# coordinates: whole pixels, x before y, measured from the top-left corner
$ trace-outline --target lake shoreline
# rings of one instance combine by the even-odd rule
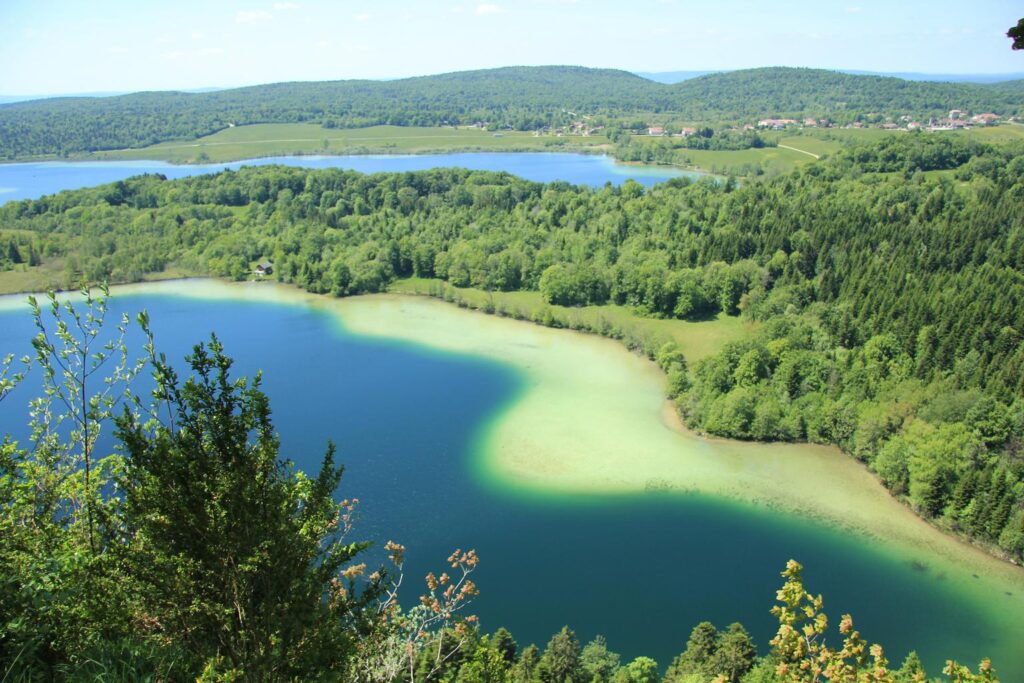
[[[329,149],[306,152],[283,153],[275,152],[213,160],[199,160],[195,159],[180,161],[174,159],[148,158],[119,155],[144,151],[148,148],[131,148],[101,151],[97,153],[79,154],[62,157],[54,155],[9,159],[0,159],[0,166],[22,164],[53,163],[85,164],[92,163],[144,162],[165,163],[175,167],[191,167],[261,160],[278,157],[310,158],[327,157],[389,157],[470,154],[577,154],[592,156],[605,156],[622,165],[655,166],[673,167],[698,172],[672,164],[629,162],[620,161],[611,154],[610,150],[597,147],[561,147],[547,150],[529,147],[505,148],[498,151],[475,145],[456,147],[441,147],[399,151],[391,147],[365,148],[358,147],[335,151]]]
[[[793,444],[825,448],[830,450],[853,463],[874,481],[885,492],[887,497],[899,505],[925,528],[936,531],[967,549],[979,552],[1005,565],[1024,570],[1020,565],[995,546],[981,543],[975,539],[922,517],[903,499],[891,495],[877,475],[861,462],[835,445],[812,444],[808,442],[793,442]],[[402,292],[402,295],[421,296],[444,302],[460,308],[495,316],[529,323],[542,327],[559,329],[622,343],[628,351],[642,356],[653,364],[650,352],[629,344],[625,339],[605,334],[593,329],[574,328],[564,325],[548,325],[529,318],[505,315],[495,310],[488,310],[463,300],[449,300],[442,294],[433,294],[426,292]],[[683,420],[671,399],[666,395],[662,411],[663,422],[665,427],[685,437],[697,439],[709,444],[732,445],[784,445],[789,442],[764,442],[751,440],[747,441],[720,437],[691,429]],[[659,369],[659,373],[664,377],[664,373]]]
[[[407,291],[336,298],[321,294],[313,294],[294,285],[268,280],[253,280],[238,282],[205,276],[173,276],[111,285],[112,294],[119,290],[131,290],[137,287],[182,285],[186,288],[212,283],[217,287],[228,289],[259,287],[266,291],[277,290],[269,300],[273,302],[302,303],[319,307],[329,307],[355,301],[387,297],[400,298],[423,298],[471,314],[478,313],[494,319],[530,323],[532,327],[577,335],[584,339],[596,339],[615,344],[653,369],[664,387],[665,374],[651,359],[652,350],[643,348],[623,337],[615,337],[590,328],[571,327],[564,324],[545,324],[533,319],[486,309],[463,299],[451,300],[444,295],[418,291]],[[1002,565],[1020,572],[1020,579],[1024,582],[1024,568],[994,548],[981,544],[966,536],[939,525],[917,514],[906,501],[891,495],[878,476],[859,461],[836,446],[801,442],[767,442],[736,440],[707,434],[689,428],[678,413],[672,400],[662,392],[658,419],[665,429],[687,439],[695,440],[707,445],[733,449],[795,446],[836,454],[885,492],[885,498],[896,504],[925,529],[936,532],[968,551],[980,553]],[[622,489],[616,485],[605,488],[591,488],[588,492],[598,496],[636,493],[637,489]],[[826,512],[826,518],[850,531],[864,532],[866,530]],[[38,292],[0,293],[0,311],[6,308],[4,300],[20,295],[44,296]],[[811,509],[792,506],[791,512],[821,521],[822,517]],[[782,501],[755,497],[746,501],[758,505],[774,506]],[[59,298],[67,298],[79,290],[58,291]]]
[[[170,181],[249,168],[278,165],[313,172],[330,169],[369,175],[425,172],[437,169],[464,169],[475,172],[501,173],[539,184],[560,183],[597,190],[610,183],[616,187],[629,180],[647,187],[681,177],[695,181],[705,177],[718,178],[710,174],[663,165],[624,165],[608,154],[570,150],[497,151],[482,149],[437,152],[391,149],[382,153],[318,153],[254,155],[248,152],[233,160],[180,163],[165,158],[42,160],[0,164],[0,205],[113,183],[144,175],[161,175]]]
[[[267,281],[236,283],[207,278],[188,278],[114,287],[112,294],[216,300],[308,308],[329,317],[344,333],[456,357],[472,357],[506,366],[520,376],[520,388],[478,427],[466,463],[468,477],[500,501],[520,500],[532,509],[568,506],[582,509],[662,504],[690,506],[701,500],[728,515],[759,520],[850,549],[870,563],[883,562],[892,571],[919,576],[920,589],[984,616],[996,635],[1023,637],[1018,620],[1024,609],[1024,571],[937,529],[894,500],[863,465],[832,446],[765,444],[702,437],[673,427],[672,407],[664,398],[664,374],[655,364],[613,339],[475,313],[432,297],[388,293],[338,299]],[[1005,645],[994,660],[1023,665]],[[0,309],[22,305],[16,296],[0,299]]]
[[[564,146],[552,145],[553,149],[542,149],[526,146],[522,147],[504,148],[500,152],[480,146],[442,147],[397,151],[390,147],[372,148],[355,148],[338,151],[324,150],[284,154],[273,152],[264,154],[231,156],[213,161],[194,159],[180,161],[169,158],[144,158],[128,155],[148,148],[129,148],[117,150],[102,151],[100,157],[95,153],[70,155],[66,157],[50,155],[9,159],[0,159],[0,167],[22,164],[64,163],[73,164],[135,162],[167,163],[172,167],[197,167],[220,164],[232,164],[278,157],[301,158],[372,157],[390,157],[471,154],[577,154],[591,156],[607,157],[618,166],[655,169],[661,168],[719,179],[727,176],[697,165],[686,165],[661,161],[644,162],[618,159],[610,145],[603,144],[596,146]]]

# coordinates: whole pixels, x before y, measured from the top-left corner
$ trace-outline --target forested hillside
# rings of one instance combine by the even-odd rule
[[[270,258],[277,278],[315,292],[339,295],[383,291],[395,277],[437,277],[453,285],[497,290],[538,289],[551,304],[582,305],[610,302],[631,306],[647,315],[697,319],[723,312],[765,321],[760,338],[730,346],[687,371],[685,361],[653,348],[646,351],[665,360],[681,412],[693,428],[744,439],[817,441],[837,444],[872,466],[896,495],[905,496],[922,514],[1021,559],[1024,554],[1024,339],[1024,156],[1020,147],[994,148],[950,139],[911,136],[838,154],[827,162],[767,182],[744,185],[677,180],[646,191],[635,182],[596,190],[559,183],[540,185],[502,174],[449,170],[367,176],[345,171],[263,167],[173,181],[152,176],[0,207],[0,243],[8,269],[64,259],[66,280],[132,281],[175,264],[202,273],[246,279],[256,260]],[[928,179],[923,170],[955,169],[953,175]]]
[[[690,119],[740,118],[761,117],[768,115],[832,116],[841,121],[850,120],[850,115],[876,113],[885,115],[944,116],[953,108],[975,111],[990,110],[1005,114],[1019,112],[1024,104],[1024,81],[1012,81],[987,85],[913,81],[892,77],[850,74],[818,69],[771,67],[710,74],[675,85],[683,113]]]
[[[532,130],[546,125],[567,124],[576,116],[587,115],[595,122],[645,125],[645,120],[705,122],[741,121],[768,116],[828,116],[842,123],[864,114],[929,116],[947,114],[950,109],[1016,114],[1024,105],[1024,81],[988,85],[916,82],[811,69],[771,68],[712,74],[673,85],[659,84],[622,71],[553,66],[549,67],[513,67],[386,81],[351,81],[282,83],[202,93],[154,92],[103,98],[61,98],[0,105],[0,158],[13,159],[29,156],[140,147],[168,140],[197,138],[236,124],[306,122],[346,128],[376,125],[427,126],[484,122],[494,127]]]

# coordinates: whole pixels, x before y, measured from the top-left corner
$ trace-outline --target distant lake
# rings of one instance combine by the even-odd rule
[[[518,495],[478,468],[490,426],[530,387],[525,368],[351,331],[360,307],[372,306],[374,299],[333,308],[327,298],[295,303],[272,299],[275,290],[263,287],[269,301],[224,299],[223,289],[210,286],[211,298],[177,297],[173,283],[141,286],[112,297],[112,320],[122,312],[149,310],[158,346],[185,375],[182,355],[214,329],[235,361],[234,375],[251,375],[262,368],[284,454],[307,472],[315,472],[328,439],[335,440],[346,470],[339,495],[362,499],[354,538],[401,542],[409,548],[403,604],[413,604],[427,571],[439,571],[453,548],[478,548],[482,562],[476,578],[483,592],[472,607],[487,631],[509,626],[522,648],[533,641],[543,647],[552,633],[568,623],[584,642],[601,632],[623,656],[653,655],[663,668],[683,649],[692,626],[706,618],[722,629],[734,620],[744,622],[764,652],[777,624],[769,613],[786,559],[795,557],[805,564],[809,590],[823,593],[833,629],[843,612],[853,612],[855,624],[871,642],[881,642],[896,665],[915,647],[935,676],[948,656],[976,664],[983,654],[992,657],[1003,681],[1024,680],[1020,592],[1002,595],[976,577],[962,580],[940,562],[928,567],[869,538],[776,509],[746,505],[701,494],[577,495]],[[32,323],[26,307],[0,298],[0,353],[29,353]],[[0,406],[0,431],[24,435],[27,399],[39,389],[37,372]],[[529,336],[537,329],[521,323],[522,339],[509,327],[508,343],[536,347],[526,353],[539,360],[552,350]],[[500,321],[481,315],[464,319],[465,335]],[[409,313],[436,314],[422,302],[408,301]],[[419,336],[416,316],[398,321]],[[542,340],[570,334],[540,330]],[[782,443],[771,448],[789,451],[800,447]]]
[[[57,192],[109,183],[146,173],[160,173],[171,179],[218,172],[225,169],[276,164],[306,168],[343,168],[366,173],[415,171],[441,167],[460,167],[474,170],[503,171],[536,182],[562,181],[596,187],[609,183],[618,185],[631,178],[647,187],[681,175],[699,179],[703,174],[670,168],[621,164],[606,156],[563,153],[456,153],[451,154],[399,155],[295,156],[270,157],[226,163],[198,165],[177,165],[159,161],[97,161],[0,164],[0,204],[13,200],[34,199]]]

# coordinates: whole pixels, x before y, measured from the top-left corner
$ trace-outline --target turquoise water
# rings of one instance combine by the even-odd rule
[[[663,667],[683,648],[691,627],[705,618],[722,627],[733,621],[743,621],[764,651],[776,625],[769,613],[785,562],[793,556],[803,562],[808,589],[822,593],[833,624],[847,611],[868,640],[883,643],[891,660],[900,662],[910,648],[917,648],[934,674],[947,656],[975,663],[984,655],[992,656],[1005,682],[1024,679],[1024,652],[999,632],[986,610],[919,566],[877,549],[865,538],[774,511],[704,497],[657,494],[630,497],[518,496],[486,483],[472,465],[486,427],[521,390],[523,380],[514,369],[490,362],[352,335],[328,313],[299,305],[199,300],[151,295],[127,295],[114,298],[113,311],[149,310],[159,348],[174,360],[215,329],[242,375],[262,370],[285,455],[310,472],[318,466],[327,439],[334,439],[347,470],[338,495],[362,499],[356,537],[403,542],[410,550],[404,602],[413,603],[425,572],[443,570],[443,560],[455,547],[477,547],[482,560],[476,579],[483,593],[473,606],[488,631],[503,625],[511,629],[521,644],[543,643],[564,624],[570,624],[584,641],[601,632],[628,659],[643,654],[655,657]],[[32,330],[28,314],[0,313],[0,352],[26,353]],[[22,431],[31,382],[0,405],[1,431]]]
[[[343,168],[365,173],[414,171],[442,167],[460,167],[475,170],[504,171],[537,182],[561,181],[598,187],[610,182],[617,185],[631,178],[647,186],[678,176],[701,177],[701,174],[664,167],[649,167],[617,164],[607,156],[561,153],[457,153],[452,154],[402,155],[296,156],[271,157],[227,163],[199,165],[175,165],[159,161],[53,162],[0,164],[0,204],[11,200],[32,199],[64,190],[75,189],[113,182],[144,173],[160,173],[171,179],[218,172],[227,168],[236,169],[242,166],[277,164],[307,168]]]

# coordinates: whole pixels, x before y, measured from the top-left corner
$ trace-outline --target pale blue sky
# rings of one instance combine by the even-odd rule
[[[398,0],[0,0],[0,93],[9,95],[232,86],[279,81],[396,77],[519,64],[573,64],[641,71],[710,70],[780,65],[884,71],[945,73],[1024,72],[1024,52],[1013,52],[1004,32],[1024,14],[1024,4],[1015,0],[853,0],[696,2],[689,0],[446,0],[441,2]]]

